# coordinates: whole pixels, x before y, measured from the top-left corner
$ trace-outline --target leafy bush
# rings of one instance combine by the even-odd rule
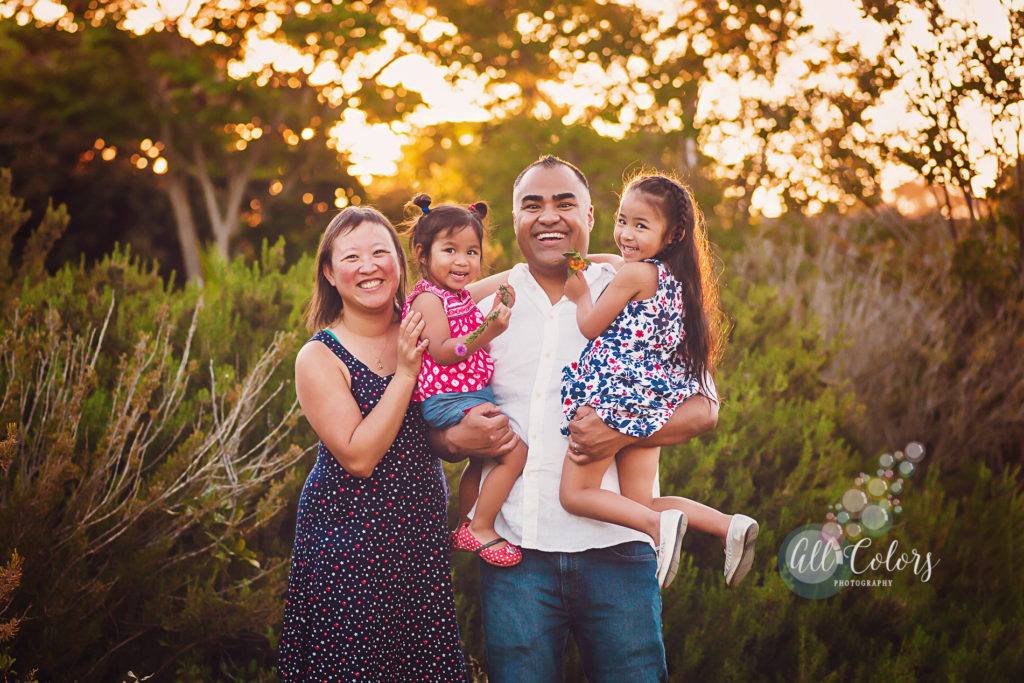
[[[37,667],[43,679],[108,679],[131,668],[143,674],[171,665],[183,652],[224,652],[239,648],[271,654],[273,629],[279,624],[291,540],[285,510],[296,502],[305,470],[296,466],[311,438],[307,430],[295,431],[298,415],[290,377],[298,336],[277,330],[298,320],[307,262],[284,273],[280,246],[265,250],[258,264],[208,262],[206,287],[177,290],[123,249],[92,266],[67,266],[47,277],[32,245],[45,245],[67,220],[59,211],[50,211],[29,240],[29,257],[3,281],[4,322],[0,335],[0,424],[9,425],[13,442],[9,472],[0,485],[0,554],[7,558],[14,549],[25,559],[21,585],[12,602],[13,613],[23,615],[12,650],[21,668]],[[0,185],[0,234],[9,239],[24,221],[25,215]]]

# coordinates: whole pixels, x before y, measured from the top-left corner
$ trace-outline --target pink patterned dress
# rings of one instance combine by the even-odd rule
[[[417,387],[413,394],[412,401],[422,401],[434,395],[445,393],[462,393],[482,390],[487,386],[494,372],[494,363],[487,352],[480,349],[461,362],[450,366],[439,365],[428,352],[424,353],[421,371],[418,378]],[[457,292],[447,290],[425,280],[420,280],[407,298],[403,311],[403,318],[408,315],[413,300],[422,293],[434,294],[441,299],[447,317],[452,338],[464,336],[477,329],[483,322],[484,317],[473,301],[468,291],[464,289]]]

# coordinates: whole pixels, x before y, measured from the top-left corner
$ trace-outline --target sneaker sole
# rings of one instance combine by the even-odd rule
[[[688,521],[686,515],[681,515],[677,529],[675,543],[672,550],[672,554],[669,560],[668,570],[661,588],[664,589],[670,585],[676,576],[678,570],[681,554],[681,549],[683,538],[687,529]]]
[[[751,569],[754,557],[754,547],[759,531],[759,527],[756,522],[747,528],[744,538],[744,543],[741,556],[731,577],[726,577],[727,586],[732,587],[738,585]]]

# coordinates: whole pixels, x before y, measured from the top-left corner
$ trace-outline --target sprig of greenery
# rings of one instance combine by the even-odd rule
[[[456,353],[462,357],[468,353],[467,345],[475,341],[498,315],[498,311],[494,310],[486,316],[484,320],[479,327],[466,338],[464,342],[456,347]],[[507,306],[511,304],[512,299],[511,294],[506,285],[500,285],[498,289],[498,294],[503,304]]]

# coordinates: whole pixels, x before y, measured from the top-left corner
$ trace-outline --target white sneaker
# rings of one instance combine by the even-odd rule
[[[730,587],[738,585],[750,570],[754,556],[754,545],[759,532],[758,523],[750,517],[740,514],[736,514],[732,518],[727,533],[725,553],[726,557],[724,569],[725,580]]]
[[[687,526],[687,519],[684,513],[678,510],[668,510],[660,514],[660,533],[661,543],[657,551],[658,566],[656,574],[660,588],[666,588],[673,580],[678,570],[682,542]]]

